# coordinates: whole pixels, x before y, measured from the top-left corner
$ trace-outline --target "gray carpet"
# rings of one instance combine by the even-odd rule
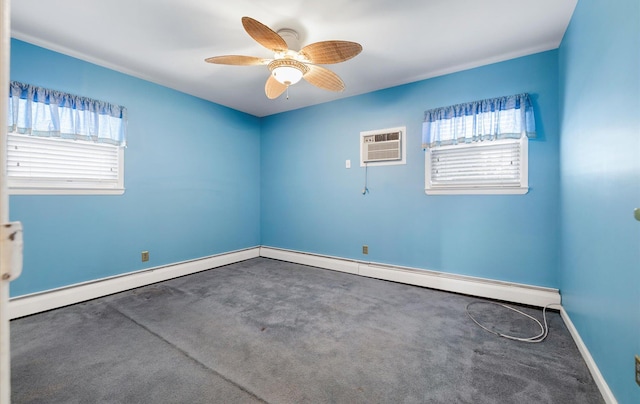
[[[479,328],[466,315],[465,306],[475,298],[262,258],[255,259],[12,321],[12,403],[476,403],[603,403],[597,388],[558,313],[549,313],[550,334],[542,344],[528,344],[499,338]],[[472,306],[473,314],[491,327],[507,333],[533,335],[538,331],[532,324],[499,307],[487,305]],[[539,311],[525,307],[526,311],[540,316]]]

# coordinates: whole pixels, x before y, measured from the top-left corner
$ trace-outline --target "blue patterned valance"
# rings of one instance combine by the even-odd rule
[[[9,131],[36,136],[57,137],[106,143],[122,146],[126,145],[126,123],[127,111],[124,107],[88,98],[18,82],[12,81],[9,88]]]
[[[535,122],[532,104],[528,94],[514,95],[472,102],[429,110],[425,112],[422,134],[422,145],[425,149],[430,147],[511,138],[519,138],[524,135],[535,138]]]

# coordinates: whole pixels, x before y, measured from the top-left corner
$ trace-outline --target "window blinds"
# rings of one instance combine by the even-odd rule
[[[520,141],[509,141],[507,142],[490,142],[486,144],[460,145],[453,147],[432,148],[430,152],[431,168],[431,186],[446,187],[458,187],[462,185],[469,187],[499,187],[520,186],[522,165]]]
[[[10,185],[18,188],[22,187],[45,186],[53,182],[62,183],[67,187],[75,187],[82,188],[91,183],[94,188],[98,182],[100,188],[119,188],[119,161],[122,148],[109,145],[90,142],[77,141],[54,138],[37,137],[10,133],[8,138],[7,168]]]

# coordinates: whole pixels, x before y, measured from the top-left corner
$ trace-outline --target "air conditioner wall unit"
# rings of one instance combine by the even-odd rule
[[[360,132],[360,166],[393,165],[406,164],[406,150],[405,146],[406,138],[406,126]]]

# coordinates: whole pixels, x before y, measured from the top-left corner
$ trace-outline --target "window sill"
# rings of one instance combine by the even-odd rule
[[[9,188],[9,195],[123,195],[125,191],[125,188],[91,189],[87,189],[79,188],[75,189],[51,188]]]
[[[528,193],[529,187],[496,188],[491,188],[487,187],[485,188],[451,188],[425,189],[425,193],[428,195],[510,195],[523,195]]]

